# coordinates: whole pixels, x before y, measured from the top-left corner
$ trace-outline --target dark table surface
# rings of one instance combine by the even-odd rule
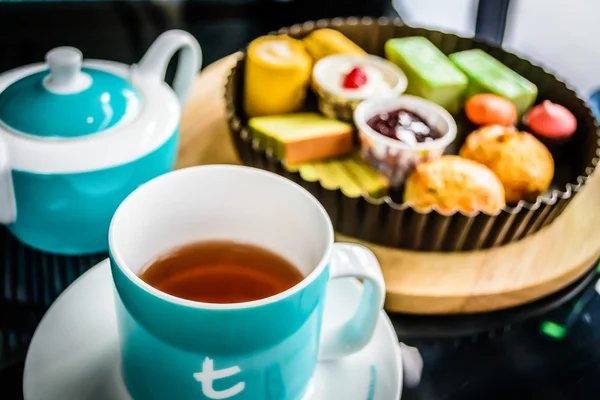
[[[42,61],[47,50],[60,45],[73,45],[79,47],[87,58],[104,58],[129,63],[137,62],[151,42],[164,30],[172,28],[186,28],[198,38],[203,47],[205,65],[235,51],[254,37],[282,26],[313,19],[347,15],[382,15],[390,13],[389,0],[360,1],[356,0],[203,0],[185,1],[174,2],[123,1],[87,2],[54,2],[0,3],[0,48],[4,49],[0,62],[0,72],[28,63]],[[400,337],[419,348],[425,364],[420,385],[415,388],[404,388],[403,400],[558,399],[580,400],[600,398],[600,298],[594,298],[574,322],[564,339],[553,339],[540,332],[540,324],[546,320],[564,321],[583,295],[579,294],[573,299],[552,310],[488,332],[437,339],[421,340],[413,335],[403,337],[407,327],[398,330]],[[4,228],[0,228],[0,399],[21,399],[22,369],[26,350],[34,330],[47,308],[73,280],[104,258],[104,254],[73,258],[54,256],[32,251],[17,243]]]
[[[584,296],[589,295],[599,275],[595,273],[574,297],[560,306],[535,317],[487,331],[478,326],[477,332],[438,339],[430,333],[426,339],[409,334],[410,326],[398,328],[400,339],[418,348],[423,358],[424,366],[421,383],[417,387],[404,389],[403,399],[413,400],[528,399],[566,399],[573,400],[597,398],[600,388],[600,296],[593,297],[562,339],[554,339],[539,331],[542,321],[564,322]],[[48,307],[61,292],[81,274],[104,258],[104,254],[81,257],[65,257],[43,254],[20,245],[4,228],[0,228],[0,344],[0,398],[8,400],[21,400],[22,369],[25,353],[33,332]],[[399,316],[391,315],[393,320],[398,321]]]

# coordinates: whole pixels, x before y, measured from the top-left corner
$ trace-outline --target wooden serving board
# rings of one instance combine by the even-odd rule
[[[596,173],[590,180],[585,188],[552,225],[521,241],[497,248],[463,253],[433,253],[406,251],[364,243],[375,252],[381,264],[387,287],[386,309],[390,311],[421,314],[444,314],[492,311],[529,302],[559,290],[583,275],[600,255],[600,179]],[[235,63],[234,57],[230,56],[209,66],[199,75],[183,113],[178,168],[204,164],[240,164],[229,135],[224,113],[223,89],[227,72]],[[358,240],[338,235],[338,240],[362,243]]]

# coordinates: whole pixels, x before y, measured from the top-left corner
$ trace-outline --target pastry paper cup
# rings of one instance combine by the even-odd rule
[[[282,29],[278,33],[300,38],[316,29],[326,27],[339,30],[370,54],[383,56],[385,40],[396,37],[425,36],[446,54],[473,48],[480,48],[537,85],[539,93],[537,103],[547,99],[566,107],[577,117],[578,127],[573,140],[565,146],[566,156],[556,160],[556,171],[550,190],[533,203],[522,201],[515,205],[505,207],[495,214],[478,213],[442,212],[434,207],[418,211],[394,195],[378,199],[366,197],[350,198],[344,195],[341,190],[324,188],[319,181],[307,182],[296,172],[291,172],[253,137],[247,126],[247,118],[243,113],[244,53],[227,78],[225,95],[229,128],[238,153],[243,163],[282,175],[300,184],[318,198],[329,214],[336,230],[340,233],[384,246],[423,251],[465,251],[493,247],[519,240],[540,230],[554,221],[583,187],[588,177],[595,169],[600,156],[599,145],[600,130],[597,122],[583,100],[564,83],[546,70],[502,49],[470,38],[404,25],[401,20],[361,18],[312,21]],[[456,139],[446,148],[446,153],[456,154],[466,135],[476,128],[461,114],[454,117],[458,126]],[[307,99],[306,110],[318,110],[316,97]]]
[[[387,177],[393,189],[401,186],[417,164],[439,158],[456,137],[457,127],[454,118],[443,108],[436,104],[422,98],[408,95],[398,97],[364,101],[356,109],[354,115],[354,121],[359,133],[361,145],[361,157],[375,169]],[[367,123],[370,118],[382,112],[389,112],[396,109],[406,109],[416,113],[427,121],[429,125],[436,128],[444,135],[440,138],[429,142],[417,143],[410,145],[384,136],[373,130]]]

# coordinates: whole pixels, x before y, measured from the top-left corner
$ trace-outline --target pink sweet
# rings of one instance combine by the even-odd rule
[[[547,100],[541,104],[534,107],[530,110],[524,118],[524,122],[528,125],[532,132],[538,135],[549,138],[564,138],[572,135],[577,130],[577,121],[574,115],[566,108],[560,105],[551,102]]]

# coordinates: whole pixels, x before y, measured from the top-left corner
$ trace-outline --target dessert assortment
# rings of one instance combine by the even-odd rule
[[[398,191],[409,181],[403,200],[419,208],[426,204],[449,213],[453,211],[497,213],[505,204],[515,204],[522,200],[533,202],[548,190],[554,174],[554,162],[550,152],[535,136],[515,128],[520,116],[526,115],[525,124],[538,135],[548,138],[562,138],[574,133],[577,121],[568,109],[547,100],[537,107],[531,108],[537,97],[538,87],[480,49],[460,51],[447,56],[425,37],[416,36],[390,39],[385,42],[385,58],[367,54],[340,32],[318,29],[301,41],[285,35],[260,37],[249,45],[245,80],[246,84],[245,103],[250,128],[263,147],[287,165],[306,162],[323,161],[353,152],[352,127],[343,108],[351,110],[360,140],[359,152],[365,162],[389,180],[390,189]],[[458,156],[472,161],[467,163],[455,157],[436,162],[456,136],[455,116],[463,112],[473,125],[481,126],[468,135]],[[319,109],[324,116],[314,113],[294,113],[302,108],[310,82],[312,68],[313,90],[319,98]],[[431,172],[438,182],[430,188],[422,188]],[[345,178],[334,173],[323,178],[331,185],[332,180]],[[506,196],[501,201],[496,197],[499,192]],[[497,182],[503,184],[503,191],[498,191]]]
[[[246,58],[233,69],[227,88],[230,127],[243,162],[288,176],[324,197],[320,198],[330,213],[338,213],[343,233],[384,245],[416,249],[463,250],[492,246],[520,239],[540,229],[555,219],[593,171],[598,132],[594,120],[582,100],[555,77],[522,59],[491,46],[481,45],[470,39],[384,21],[352,23],[332,20],[293,26],[255,40],[249,45]],[[252,50],[262,42],[290,42],[295,46],[295,55],[303,54],[302,73],[293,74],[300,100],[286,110],[267,111],[273,98],[250,97],[248,89],[262,86],[255,79],[256,52]],[[270,83],[284,78],[291,66],[273,68],[268,75],[270,82],[262,93],[283,90],[283,86],[271,90]],[[460,239],[453,239],[443,232],[430,247],[424,235],[438,231],[442,226],[445,232],[456,231]],[[357,183],[353,172],[340,167],[351,160],[361,164],[361,180]],[[266,131],[259,127],[269,118],[279,121]],[[363,229],[365,218],[372,218],[373,233]],[[577,154],[569,159],[557,158],[564,151]],[[359,193],[364,201],[346,202],[343,198],[356,199]],[[370,178],[381,184],[366,183]],[[255,109],[266,110],[257,116]]]

